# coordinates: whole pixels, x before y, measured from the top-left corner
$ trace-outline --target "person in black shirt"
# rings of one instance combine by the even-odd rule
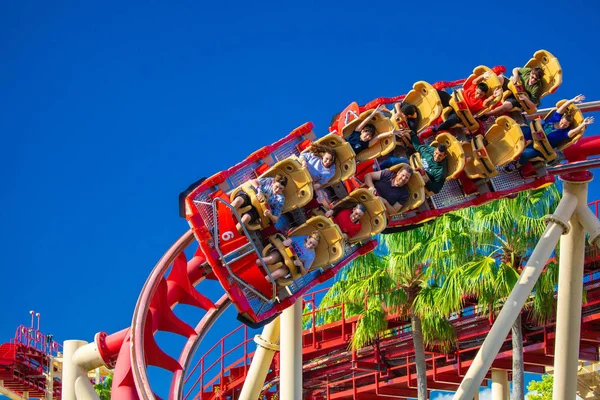
[[[376,136],[376,129],[374,125],[369,122],[371,121],[383,106],[380,105],[364,120],[356,127],[355,131],[350,134],[345,140],[350,144],[356,155],[370,147],[383,138],[391,136],[399,132],[393,131],[382,133]]]
[[[369,190],[380,197],[386,208],[387,214],[391,216],[397,214],[409,198],[408,183],[413,173],[413,169],[408,165],[402,165],[396,173],[390,170],[376,171],[365,175],[365,183]]]

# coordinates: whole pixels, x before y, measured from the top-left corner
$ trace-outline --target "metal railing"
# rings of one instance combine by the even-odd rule
[[[194,372],[200,367],[200,377],[187,392],[184,399],[188,399],[194,389],[199,386],[200,394],[194,398],[199,399],[205,391],[218,383],[220,391],[226,390],[225,373],[239,366],[244,368],[244,375],[248,370],[253,352],[248,352],[248,343],[254,340],[248,336],[248,328],[245,324],[240,326],[215,343],[200,359],[183,382],[188,382]],[[325,307],[317,307],[317,303],[330,288],[324,288],[307,294],[303,296],[304,307],[310,307],[308,311],[303,313],[303,325],[309,327],[304,330],[304,335],[310,337],[313,346],[317,343],[319,332],[325,331],[327,327],[322,325],[320,319],[324,313],[339,308],[340,318],[335,321],[336,326],[340,327],[340,337],[351,337],[354,333],[358,316],[346,316],[346,306],[344,302]],[[478,316],[481,310],[479,306],[475,305],[464,308],[450,317],[450,321],[457,321],[463,318],[470,318]],[[243,331],[244,339],[230,350],[225,351],[225,340]],[[389,336],[410,333],[411,329],[410,324],[403,324],[395,328],[391,328]],[[600,260],[600,251],[594,246],[586,246],[586,262],[595,257]],[[234,363],[225,366],[225,358],[243,347],[243,357],[238,358]],[[600,281],[600,271],[594,271],[584,275],[584,283],[589,283]],[[588,204],[598,218],[600,210],[600,199]],[[209,372],[214,370],[218,364],[221,370],[205,383],[206,376]],[[210,365],[206,366],[210,357],[217,357]],[[435,365],[435,356],[431,361]],[[347,356],[346,352],[339,356]]]
[[[17,329],[13,340],[15,344],[20,344],[31,348],[35,348],[45,354],[55,357],[62,354],[62,345],[59,343],[53,340],[51,335],[46,335],[34,328],[23,325],[19,325]]]
[[[249,232],[246,227],[241,221],[241,219],[234,207],[223,199],[218,197],[213,200],[213,218],[215,222],[213,235],[215,242],[215,249],[219,255],[222,263],[226,268],[230,276],[240,284],[245,287],[265,302],[271,302],[275,301],[277,294],[277,286],[259,251],[254,242],[251,240]],[[220,237],[219,232],[218,215],[217,204],[219,202],[231,210],[230,211],[239,222],[244,231],[244,233],[253,249],[268,275],[271,279],[272,293],[271,299],[269,299],[257,290],[251,285],[238,276],[234,274],[219,246],[219,241]],[[264,306],[264,303],[259,310],[258,314]]]

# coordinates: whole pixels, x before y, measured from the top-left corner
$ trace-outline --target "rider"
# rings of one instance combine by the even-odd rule
[[[448,162],[447,158],[448,150],[446,145],[441,144],[436,147],[421,144],[421,143],[415,131],[410,131],[410,137],[407,131],[404,131],[400,134],[409,137],[416,151],[420,154],[422,163],[426,173],[429,178],[425,185],[426,189],[435,194],[439,192],[442,188],[448,175]],[[382,170],[401,163],[408,163],[408,159],[401,157],[395,157],[393,156],[379,164]]]
[[[285,198],[283,193],[288,182],[287,177],[277,174],[273,178],[267,177],[249,181],[257,192],[256,198],[260,201],[266,200],[271,210],[265,210],[263,216],[260,216],[256,208],[252,206],[250,197],[242,189],[230,204],[235,208],[251,206],[250,210],[241,216],[241,223],[245,225],[249,223],[257,223],[263,217],[269,218],[270,222],[274,224],[278,221],[284,206]],[[238,231],[242,232],[241,224],[237,222],[236,227]]]
[[[408,182],[413,173],[413,169],[404,163],[396,173],[388,169],[380,171],[375,171],[365,175],[365,183],[371,192],[379,196],[382,200],[388,215],[394,215],[398,213],[403,206],[409,200]]]
[[[488,71],[474,79],[470,84],[465,87],[463,92],[465,101],[471,113],[475,114],[488,107],[493,102],[494,98],[502,95],[502,89],[499,87],[494,90],[494,93],[488,96],[487,93],[489,89],[488,85],[482,81],[489,79],[492,74]],[[436,133],[441,130],[446,130],[461,122],[461,121],[455,110],[452,110],[447,119],[438,126],[431,129]]]
[[[314,231],[307,236],[292,236],[283,241],[284,246],[292,248],[298,259],[294,260],[294,265],[299,268],[301,275],[305,275],[309,270],[315,259],[315,249],[319,243],[321,238],[319,231]],[[271,265],[282,261],[282,256],[278,250],[274,250],[262,259],[266,265]],[[284,265],[271,273],[273,279],[276,280],[285,276],[291,271]],[[265,279],[270,282],[272,278],[268,275],[266,275]],[[261,262],[258,258],[256,264],[260,266]]]
[[[527,104],[531,109],[540,105],[540,98],[543,88],[543,79],[544,73],[543,69],[539,67],[529,68],[513,68],[511,79],[515,85],[521,83],[528,96],[523,95],[519,95],[521,100]],[[499,115],[509,112],[516,107],[520,107],[520,103],[513,93],[498,107],[484,114],[488,116]],[[504,91],[509,90],[508,85],[508,78],[500,74],[499,78]]]
[[[353,132],[345,139],[350,144],[356,155],[372,146],[380,140],[386,137],[390,137],[396,133],[394,130],[389,132],[381,133],[376,136],[376,129],[374,125],[370,123],[370,122],[384,105],[380,105],[367,117],[358,125],[354,132]]]
[[[341,202],[332,209],[326,212],[325,217],[332,217],[333,222],[337,224],[342,232],[345,240],[351,239],[359,233],[362,227],[360,220],[364,215],[366,211],[366,207],[354,199],[348,199]]]
[[[572,99],[568,100],[555,111],[549,118],[542,121],[542,128],[551,146],[555,148],[562,143],[578,134],[588,125],[594,122],[594,117],[587,117],[578,127],[571,129],[573,120],[572,116],[566,113],[570,105],[582,102],[586,97],[582,95],[578,95]],[[518,168],[523,165],[531,159],[543,155],[533,147],[532,133],[529,125],[521,126],[526,143],[526,147],[517,162],[516,167]]]
[[[335,163],[336,153],[334,149],[328,146],[315,143],[312,143],[305,152],[300,155],[299,160],[303,167],[307,168],[312,179],[314,189],[318,189],[327,184],[335,174]]]

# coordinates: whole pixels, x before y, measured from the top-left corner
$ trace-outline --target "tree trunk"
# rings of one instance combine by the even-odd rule
[[[423,335],[420,317],[416,315],[412,310],[410,314],[412,328],[413,344],[415,352],[415,359],[417,375],[418,400],[428,400],[427,382],[427,378],[426,374],[427,370],[425,359],[425,350],[423,340]]]
[[[523,347],[521,317],[520,313],[512,327],[512,356],[513,360],[512,371],[512,379],[513,387],[511,400],[524,400],[524,370]]]

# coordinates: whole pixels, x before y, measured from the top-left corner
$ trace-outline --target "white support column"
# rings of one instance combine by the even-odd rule
[[[491,369],[492,381],[492,385],[491,389],[492,395],[492,400],[509,400],[509,390],[508,371],[504,370],[496,369]]]
[[[262,335],[256,335],[254,340],[257,344],[257,347],[240,394],[239,400],[255,400],[259,399],[260,394],[270,367],[272,360],[276,351],[279,351],[280,321],[280,316],[273,321],[266,325],[263,330]]]
[[[536,246],[511,293],[505,303],[495,322],[474,359],[453,399],[458,400],[471,400],[482,382],[512,326],[539,277],[548,259],[554,250],[561,235],[568,230],[568,221],[572,215],[577,205],[577,198],[569,193],[565,193],[553,215],[546,217],[547,226]]]
[[[75,386],[75,391],[77,400],[99,400],[98,395],[94,389],[92,384],[88,376],[80,376],[76,379]]]
[[[68,340],[63,343],[63,359],[62,382],[62,393],[61,400],[76,400],[75,387],[75,382],[79,376],[85,375],[85,371],[78,367],[74,361],[73,357],[77,349],[87,344],[87,342],[79,340]]]
[[[583,226],[585,230],[589,235],[589,243],[599,248],[600,248],[600,222],[597,218],[595,214],[590,210],[587,204],[579,204],[576,210],[577,217],[579,221]]]
[[[99,354],[96,343],[89,343],[79,340],[68,340],[63,343],[62,393],[61,400],[89,400],[94,399],[89,391],[90,386],[96,396],[95,400],[98,398],[87,375],[88,371],[95,369],[96,367],[105,365]],[[78,385],[76,389],[76,382],[81,381]],[[83,397],[78,397],[80,392]],[[89,382],[89,388],[85,383]],[[85,378],[80,381],[79,378]]]
[[[581,213],[576,213],[570,219],[571,229],[569,233],[561,238],[561,247],[559,263],[559,274],[555,347],[554,366],[554,377],[553,400],[576,400],[581,317],[583,282],[583,274],[585,243],[585,233],[578,217]],[[563,192],[572,194],[578,198],[578,206],[587,205],[587,188],[589,180],[576,182],[563,179],[564,181]]]
[[[281,376],[280,383],[280,400],[296,400],[302,398],[302,299],[298,299],[294,305],[283,311],[281,318],[281,333],[280,342],[281,346],[280,365],[280,372]]]
[[[53,389],[54,381],[54,358],[51,354],[49,357],[49,363],[48,372],[46,376],[46,399],[49,400],[53,400],[53,396],[54,388]]]

